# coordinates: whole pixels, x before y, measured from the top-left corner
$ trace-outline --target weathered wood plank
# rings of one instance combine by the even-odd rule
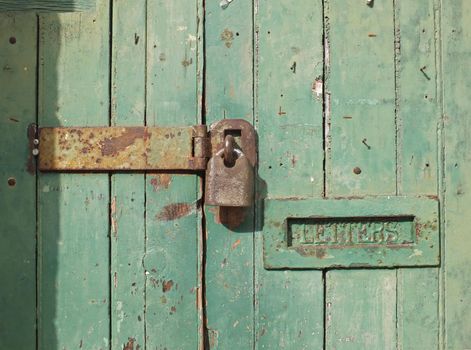
[[[243,218],[230,229],[220,223],[221,216],[217,208],[206,207],[206,276],[207,326],[209,345],[211,349],[227,349],[232,348],[251,349],[253,345],[253,221],[252,209],[248,209],[243,212]],[[217,120],[227,118],[243,118],[253,123],[253,50],[252,1],[233,1],[225,8],[221,6],[219,1],[210,1],[205,4],[205,102],[206,122],[209,124]],[[237,221],[233,211],[232,216]],[[227,223],[229,227],[233,223]]]
[[[396,14],[395,18],[396,28],[396,66],[397,70],[396,81],[397,104],[396,108],[397,128],[397,144],[398,162],[397,166],[398,180],[398,194],[425,194],[436,195],[438,183],[438,143],[437,130],[440,118],[437,73],[438,62],[436,57],[434,0],[426,1],[396,1]]]
[[[142,260],[145,254],[145,177],[141,174],[116,174],[111,177],[111,269],[112,296],[111,327],[112,349],[121,350],[125,348],[132,349],[145,348],[145,271]],[[136,2],[132,0],[113,0],[112,53],[111,125],[145,125],[145,112],[146,8],[145,2]]]
[[[41,174],[39,178],[39,253],[38,257],[39,285],[39,348],[58,349],[76,347],[102,349],[108,348],[110,341],[110,307],[109,224],[109,186],[108,175],[88,174]],[[104,0],[99,2],[97,13],[61,15],[40,15],[39,123],[43,125],[89,125],[108,125],[109,119],[109,2]]]
[[[338,270],[327,273],[326,306],[326,349],[378,349],[391,350],[396,349],[396,330],[395,326],[396,316],[396,272],[392,270]]]
[[[146,180],[146,254],[144,260],[146,272],[146,345],[148,349],[197,349],[202,340],[201,328],[201,284],[199,270],[199,264],[202,258],[200,249],[201,235],[200,227],[201,211],[199,204],[199,179],[195,176],[173,175],[164,174],[156,175],[149,174]],[[203,34],[198,31],[198,15],[201,10],[201,2],[150,0],[147,4],[147,125],[193,125],[200,122],[199,74],[203,71],[198,53],[202,49],[197,38]]]
[[[395,25],[396,103],[397,157],[397,193],[406,195],[423,194],[436,196],[438,192],[438,145],[437,128],[440,120],[438,79],[438,64],[436,46],[435,5],[433,0],[425,1],[395,1]],[[424,268],[422,269],[401,269],[397,271],[397,349],[438,349],[439,322],[438,305],[438,268]]]
[[[396,136],[395,113],[396,104],[395,81],[395,27],[393,1],[374,1],[371,7],[364,2],[336,0],[328,0],[325,7],[327,79],[326,106],[326,139],[327,165],[326,188],[328,196],[382,195],[396,193]],[[380,349],[396,349],[396,272],[389,270],[345,270],[326,272],[326,342],[328,347],[339,349],[357,348]]]
[[[393,1],[375,1],[372,7],[354,0],[327,0],[326,5],[326,54],[328,77],[327,81],[326,102],[327,181],[326,186],[328,195],[343,196],[396,194],[396,164],[395,131],[394,38]]]
[[[96,4],[96,0],[0,0],[0,11],[28,11],[35,10],[33,11],[56,12],[63,12],[78,11],[91,10],[95,9]]]
[[[323,35],[322,1],[298,1],[295,6],[289,1],[274,2],[259,0],[255,17],[258,53],[256,60],[256,118],[259,135],[259,152],[260,156],[259,175],[266,187],[260,186],[259,191],[265,196],[272,198],[289,197],[322,197],[324,184],[323,169],[323,69],[324,56],[322,43]],[[261,233],[256,239],[255,279],[256,290],[255,313],[256,349],[306,349],[323,347],[323,280],[321,271],[268,271],[263,269],[263,242]],[[258,205],[260,215],[264,210],[263,205]],[[265,215],[264,221],[275,219]],[[261,222],[257,227],[266,227]]]
[[[418,269],[397,269],[397,276],[397,349],[439,349],[439,328],[438,307],[439,297],[438,268],[422,268]]]
[[[34,168],[29,170],[27,160],[31,157],[25,132],[29,123],[35,122],[36,92],[36,55],[37,21],[34,15],[18,14],[0,14],[0,85],[2,91],[0,95],[0,129],[2,133],[0,140],[0,211],[1,215],[0,242],[0,278],[2,282],[0,289],[0,349],[36,349],[36,256],[36,209]]]
[[[445,322],[443,347],[447,349],[464,349],[471,348],[471,300],[470,296],[471,282],[471,275],[470,270],[471,260],[469,239],[471,223],[471,180],[469,175],[471,171],[471,164],[470,160],[471,148],[470,136],[471,130],[471,120],[469,116],[471,86],[469,76],[471,49],[471,2],[464,0],[444,0],[442,4],[443,85],[444,89],[444,119],[445,135],[444,139],[445,155],[445,163],[444,167],[445,177],[445,232],[442,246],[444,259],[444,263],[442,268],[444,285],[441,290],[444,294],[443,300],[445,307],[444,317]]]

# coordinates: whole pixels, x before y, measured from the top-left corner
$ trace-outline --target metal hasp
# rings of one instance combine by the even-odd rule
[[[253,205],[254,181],[254,170],[257,162],[256,141],[256,134],[252,125],[245,120],[237,119],[227,119],[212,124],[208,129],[206,125],[181,127],[42,127],[30,126],[29,139],[32,155],[36,156],[38,169],[43,172],[130,172],[135,171],[146,172],[206,172],[205,199],[209,205],[233,207],[245,207]]]

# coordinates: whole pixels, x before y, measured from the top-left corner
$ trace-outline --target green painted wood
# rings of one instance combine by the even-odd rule
[[[396,49],[395,53],[396,63],[396,96],[397,192],[404,195],[423,194],[434,196],[438,195],[438,143],[437,130],[440,120],[439,104],[440,100],[439,77],[437,69],[439,65],[439,54],[437,50],[437,19],[435,13],[435,1],[395,1]],[[423,268],[421,269],[401,269],[397,271],[397,349],[437,349],[439,345],[439,304],[438,277],[439,268]]]
[[[253,263],[253,217],[251,209],[244,211],[242,215],[244,219],[242,224],[236,228],[227,228],[220,223],[220,216],[216,208],[206,207],[206,268],[205,273],[207,330],[210,349],[228,349],[233,348],[248,349],[253,348]],[[233,1],[225,8],[221,7],[219,1],[206,1],[205,7],[205,117],[208,124],[224,118],[243,118],[253,123],[253,29],[252,22],[253,14],[252,1]],[[229,222],[225,225],[231,226],[234,222]]]
[[[438,314],[439,302],[439,281],[438,268],[422,268],[418,269],[397,269],[397,286],[396,297],[397,309],[396,313],[397,331],[397,349],[438,349],[440,345],[439,342],[439,318]]]
[[[393,1],[376,1],[372,7],[350,0],[327,0],[326,5],[326,55],[328,75],[326,93],[326,106],[327,194],[337,196],[351,196],[369,194],[396,194],[396,168],[395,133],[394,38]],[[360,174],[355,174],[354,169],[361,170]]]
[[[444,134],[445,162],[444,166],[445,212],[445,233],[443,243],[444,262],[442,269],[443,316],[445,321],[443,342],[446,349],[462,349],[471,348],[471,303],[469,291],[471,287],[471,276],[469,267],[471,263],[469,236],[469,227],[471,227],[470,202],[471,194],[471,183],[469,175],[471,171],[471,165],[469,155],[471,151],[470,136],[471,125],[469,115],[470,102],[469,97],[470,90],[469,71],[471,48],[471,2],[464,0],[454,1],[446,0],[442,2],[443,8],[442,21],[443,69],[444,105]]]
[[[199,178],[193,175],[149,174],[146,179],[146,252],[143,261],[146,272],[146,312],[145,317],[146,343],[147,349],[197,349],[202,341],[201,296],[201,284],[200,263],[202,258],[200,221],[202,216],[198,200],[201,196]],[[202,34],[200,30],[198,17],[201,13],[201,2],[150,0],[147,4],[147,124],[151,126],[180,125],[193,125],[200,122],[200,82],[198,78],[202,71],[202,62],[199,55],[202,48],[199,38]]]
[[[47,349],[79,348],[104,349],[110,346],[110,262],[109,223],[109,177],[105,174],[39,174],[39,250],[38,254],[39,292],[39,347]],[[100,1],[95,14],[40,15],[40,28],[39,55],[40,59],[39,82],[39,124],[44,125],[80,125],[84,126],[107,125],[109,121],[109,1]]]
[[[430,198],[392,196],[386,197],[355,199],[309,199],[281,200],[269,199],[265,201],[264,250],[264,266],[269,269],[292,268],[312,268],[317,269],[343,267],[349,268],[362,267],[431,266],[437,266],[439,262],[439,210],[438,201]]]
[[[0,85],[2,89],[0,96],[0,127],[2,131],[0,159],[0,211],[1,215],[0,242],[0,278],[2,282],[0,289],[0,349],[35,349],[36,345],[36,207],[35,198],[36,182],[34,173],[28,172],[27,160],[30,154],[25,132],[29,123],[35,122],[36,43],[37,33],[37,21],[35,16],[26,14],[0,14]]]
[[[437,130],[440,122],[438,78],[437,68],[439,63],[436,47],[435,4],[433,0],[425,1],[396,1],[395,21],[396,25],[396,86],[397,100],[396,113],[397,135],[397,189],[399,194],[424,194],[437,195],[438,181],[438,143]]]
[[[145,252],[145,180],[144,174],[116,174],[111,176],[111,285],[112,295],[111,327],[112,349],[122,349],[126,347],[136,349],[145,347],[145,271],[143,263]],[[145,125],[145,111],[146,9],[145,2],[137,2],[130,0],[113,0],[112,57],[111,124],[115,126],[122,125]]]
[[[326,116],[326,189],[328,196],[346,196],[396,194],[396,151],[395,32],[395,13],[393,1],[374,1],[373,6],[355,1],[328,0],[326,4],[326,67],[327,71]],[[326,325],[325,334],[327,347],[338,349],[392,349],[396,347],[396,272],[389,270],[346,270],[326,272]]]
[[[298,1],[295,6],[289,1],[274,1],[264,0],[256,2],[256,77],[256,123],[259,135],[259,175],[262,182],[258,187],[262,197],[278,198],[283,197],[322,197],[323,190],[322,91],[323,58],[322,1]],[[306,349],[323,347],[323,281],[321,271],[268,271],[264,269],[262,233],[266,231],[268,222],[279,215],[266,212],[266,204],[259,203],[257,221],[262,232],[257,232],[255,251],[255,333],[257,349]]]
[[[396,270],[334,270],[327,273],[326,302],[326,349],[373,349],[396,350]]]
[[[91,10],[95,9],[96,0],[0,0],[0,11],[31,11],[31,10],[43,12],[61,12],[78,11]]]

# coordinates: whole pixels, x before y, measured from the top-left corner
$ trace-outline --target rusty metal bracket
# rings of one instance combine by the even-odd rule
[[[237,119],[227,119],[212,124],[209,128],[205,125],[201,125],[182,127],[148,127],[144,126],[136,127],[30,127],[29,140],[33,155],[37,157],[38,169],[43,172],[95,172],[164,171],[193,172],[206,170],[208,159],[223,147],[224,137],[229,134],[234,136],[237,144],[245,153],[254,167],[257,158],[255,132],[252,125],[245,120]]]

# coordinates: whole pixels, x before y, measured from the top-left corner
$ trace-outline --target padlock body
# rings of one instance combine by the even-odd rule
[[[253,202],[254,188],[254,170],[247,158],[242,154],[236,159],[235,164],[231,167],[225,165],[224,160],[220,155],[216,155],[208,161],[206,173],[205,194],[205,203],[209,205],[228,207],[247,207],[252,206]]]

